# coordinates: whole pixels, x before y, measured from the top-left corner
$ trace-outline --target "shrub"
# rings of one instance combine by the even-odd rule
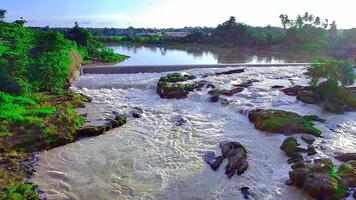
[[[39,198],[36,192],[34,187],[30,184],[16,184],[12,183],[14,184],[10,184],[5,190],[2,196],[0,196],[0,199],[7,200],[39,200]]]

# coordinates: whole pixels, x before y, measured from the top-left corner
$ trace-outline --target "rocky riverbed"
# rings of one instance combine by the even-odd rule
[[[292,96],[286,95],[281,89],[297,85],[305,86],[308,82],[303,75],[304,68],[295,67],[250,67],[244,70],[228,69],[197,69],[185,71],[194,77],[180,80],[185,87],[175,90],[184,94],[184,98],[176,99],[175,93],[172,99],[166,99],[167,96],[157,94],[157,84],[164,73],[158,73],[107,75],[84,75],[74,85],[73,89],[94,99],[86,112],[95,112],[97,118],[105,119],[116,110],[128,117],[126,125],[117,129],[112,129],[100,136],[85,139],[41,153],[36,173],[31,180],[47,193],[48,199],[243,199],[245,195],[250,199],[312,199],[303,189],[287,185],[291,168],[287,161],[289,157],[279,148],[288,135],[298,138],[299,147],[308,150],[308,144],[302,140],[313,141],[316,153],[306,159],[329,157],[337,167],[344,163],[334,158],[338,152],[356,152],[356,113],[332,114],[326,112],[318,105],[306,104]],[[321,137],[308,138],[316,131],[307,132],[291,130],[284,134],[272,133],[281,131],[259,130],[249,119],[249,113],[258,109],[269,109],[290,111],[298,114],[298,119],[302,120],[302,116],[318,116],[326,121],[314,121],[312,127],[321,131]],[[215,172],[203,158],[208,151],[218,155],[223,155],[220,143],[227,140],[240,143],[248,156],[239,157],[237,161],[246,159],[248,167],[242,174],[229,177],[225,175],[225,168],[229,163],[228,159],[222,159],[222,165]],[[305,128],[309,130],[311,124],[307,123]]]

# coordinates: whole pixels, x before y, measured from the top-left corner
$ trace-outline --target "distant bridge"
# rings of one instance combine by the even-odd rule
[[[151,65],[129,66],[98,66],[82,67],[82,74],[120,74],[135,73],[166,72],[184,70],[196,68],[214,68],[237,67],[273,67],[296,66],[308,66],[312,63],[292,63],[270,64],[271,63],[265,64],[254,64],[238,63],[233,64],[199,64],[177,65]]]

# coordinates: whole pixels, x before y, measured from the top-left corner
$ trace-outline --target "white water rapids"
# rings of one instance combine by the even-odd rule
[[[278,134],[269,134],[255,129],[246,116],[247,111],[254,108],[272,108],[293,111],[303,115],[315,114],[328,120],[326,124],[316,123],[316,127],[323,131],[323,138],[317,138],[315,144],[326,146],[324,150],[318,149],[319,155],[327,156],[333,159],[335,152],[351,152],[356,150],[356,112],[351,112],[340,115],[325,113],[319,106],[306,104],[297,101],[295,97],[287,96],[278,89],[270,89],[274,85],[282,85],[287,87],[293,84],[307,84],[302,67],[252,67],[246,69],[244,73],[218,76],[209,76],[203,79],[210,81],[220,88],[229,89],[233,84],[242,83],[250,79],[256,79],[260,81],[232,97],[228,97],[231,105],[223,106],[219,103],[209,103],[207,89],[191,93],[187,99],[177,100],[161,99],[156,93],[156,83],[163,73],[129,74],[101,75],[89,75],[81,76],[73,89],[93,98],[92,105],[88,112],[94,112],[104,116],[114,110],[128,115],[134,107],[141,107],[144,112],[142,118],[136,119],[129,117],[125,126],[111,130],[101,136],[85,139],[41,153],[37,172],[31,180],[46,192],[48,199],[79,199],[83,200],[114,199],[179,199],[183,200],[218,199],[244,199],[239,189],[244,186],[250,187],[251,199],[266,200],[293,200],[310,199],[306,194],[294,187],[285,185],[290,167],[287,163],[287,158],[279,147],[286,136]],[[224,173],[225,162],[215,173],[201,158],[206,151],[214,151],[220,155],[218,143],[223,140],[238,141],[247,148],[249,167],[242,176],[235,175],[231,180]],[[225,71],[230,69],[196,69],[187,71],[198,76],[213,71]],[[176,126],[175,121],[180,118],[186,119],[187,123],[182,126]],[[307,146],[300,139],[300,135],[295,135],[303,146]]]

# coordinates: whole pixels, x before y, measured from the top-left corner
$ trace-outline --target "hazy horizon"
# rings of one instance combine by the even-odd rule
[[[112,28],[126,28],[130,26],[148,28],[181,28],[187,26],[215,27],[232,16],[236,17],[237,21],[254,26],[264,26],[269,25],[281,27],[279,17],[280,14],[287,14],[292,18],[307,11],[322,18],[327,18],[331,21],[335,20],[339,29],[344,29],[355,28],[356,25],[352,19],[356,19],[356,12],[352,11],[356,6],[356,2],[349,0],[329,1],[315,0],[311,2],[307,0],[292,1],[282,0],[272,0],[268,1],[254,0],[247,1],[237,0],[222,0],[218,1],[208,0],[195,0],[194,2],[187,0],[133,0],[129,1],[115,0],[48,0],[44,1],[40,0],[1,0],[0,9],[4,9],[8,11],[5,21],[13,21],[23,17],[28,21],[28,26],[72,27],[76,20],[81,26],[85,27]]]

